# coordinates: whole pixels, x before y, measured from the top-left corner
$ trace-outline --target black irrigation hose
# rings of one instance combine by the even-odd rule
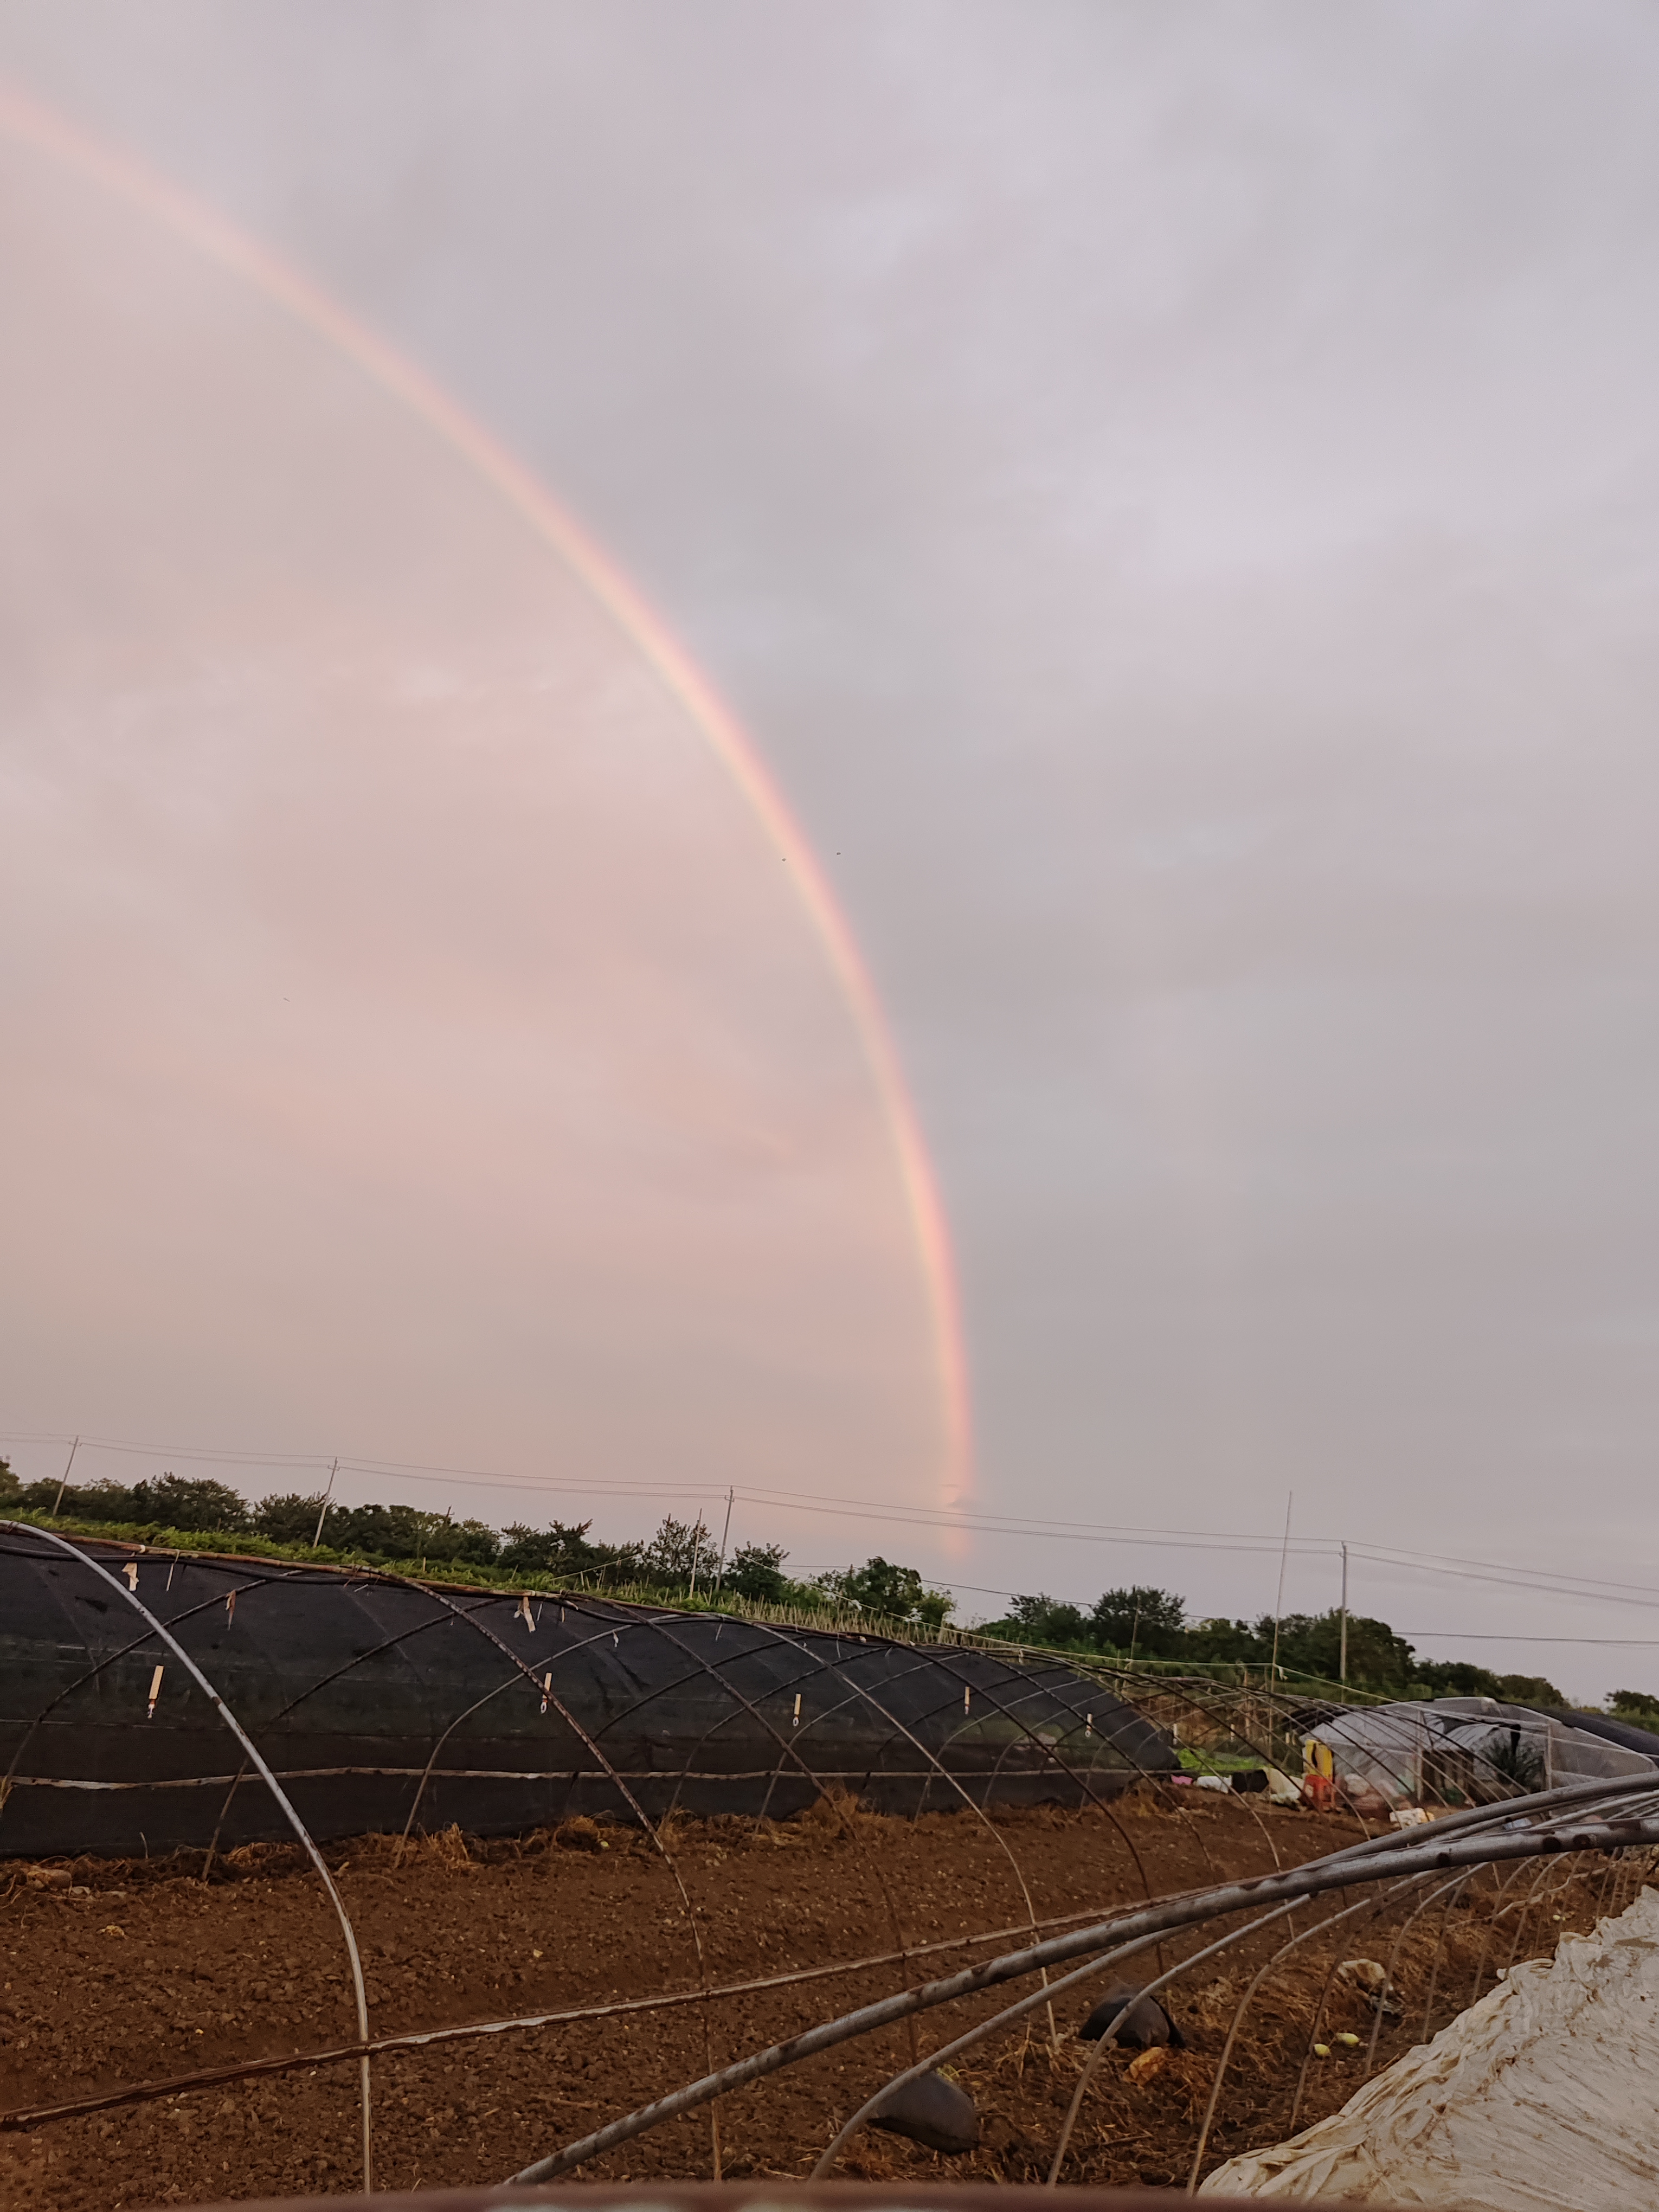
[[[1495,1835],[1440,1838],[1369,1852],[1363,1845],[1297,1869],[1174,1899],[1008,1954],[876,2002],[764,2050],[639,2109],[510,2176],[514,2185],[548,2181],[672,2118],[809,2057],[910,2016],[1035,1972],[1049,1965],[1239,1911],[1254,1912],[1334,1889],[1425,1872],[1587,1850],[1613,1850],[1659,1842],[1659,1818],[1644,1820],[1601,1820],[1579,1827],[1505,1829]]]

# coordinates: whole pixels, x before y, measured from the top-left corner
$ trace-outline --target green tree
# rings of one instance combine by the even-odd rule
[[[1015,1640],[1051,1647],[1090,1648],[1093,1643],[1091,1620],[1078,1605],[1040,1594],[1016,1595],[1006,1621],[989,1625]]]
[[[1566,1698],[1547,1678],[1517,1674],[1499,1674],[1470,1662],[1414,1661],[1413,1673],[1413,1683],[1430,1688],[1436,1697],[1488,1697],[1498,1702],[1536,1707],[1566,1708]]]
[[[325,1547],[382,1562],[417,1560],[490,1565],[497,1559],[501,1542],[495,1530],[483,1522],[401,1504],[368,1504],[354,1506],[331,1501],[322,1521],[321,1540]],[[322,1496],[281,1492],[264,1498],[250,1517],[256,1531],[271,1541],[309,1545],[315,1540],[324,1501]]]
[[[1201,1620],[1186,1631],[1184,1656],[1203,1663],[1226,1662],[1265,1666],[1271,1651],[1262,1647],[1254,1628],[1245,1620],[1217,1616]]]
[[[591,1522],[567,1525],[555,1520],[544,1529],[539,1531],[522,1523],[510,1524],[505,1531],[497,1564],[512,1572],[546,1574],[563,1577],[602,1581],[616,1558],[615,1549],[588,1541]]]
[[[781,1546],[750,1544],[739,1547],[726,1567],[723,1588],[757,1603],[787,1603],[796,1587],[783,1572],[783,1565],[789,1554]]]
[[[712,1585],[719,1564],[718,1548],[701,1516],[690,1524],[665,1516],[644,1552],[641,1565],[646,1579],[671,1587],[690,1584],[692,1579]]]
[[[815,1588],[831,1601],[899,1622],[939,1627],[956,1607],[953,1596],[927,1586],[917,1569],[886,1560],[878,1555],[867,1560],[865,1566],[817,1577]]]
[[[247,1505],[239,1493],[227,1485],[208,1478],[180,1478],[169,1472],[158,1478],[128,1485],[107,1480],[64,1487],[60,1510],[64,1516],[117,1524],[148,1524],[189,1531],[241,1533],[250,1526]],[[58,1504],[59,1483],[52,1479],[19,1487],[14,1493],[18,1503],[37,1510],[51,1511]]]
[[[309,1544],[313,1541],[324,1501],[323,1494],[307,1495],[293,1492],[268,1495],[252,1509],[252,1520],[256,1532],[271,1542],[291,1544]]]
[[[1185,1602],[1179,1595],[1148,1586],[1132,1586],[1105,1592],[1096,1603],[1091,1617],[1095,1638],[1103,1647],[1149,1657],[1174,1657],[1182,1656],[1185,1644]]]
[[[1518,1674],[1506,1674],[1499,1677],[1498,1696],[1501,1701],[1533,1707],[1565,1709],[1570,1703],[1564,1693],[1546,1677]]]
[[[494,1565],[498,1558],[501,1541],[495,1531],[487,1524],[471,1517],[453,1522],[446,1516],[446,1533],[430,1550],[430,1555],[450,1561],[483,1565]]]
[[[1347,1680],[1350,1686],[1378,1691],[1403,1692],[1414,1678],[1414,1656],[1412,1647],[1386,1623],[1370,1617],[1350,1614],[1347,1624]],[[1278,1635],[1278,1662],[1291,1672],[1335,1681],[1340,1678],[1341,1616],[1338,1609],[1316,1615],[1291,1614],[1279,1620]],[[1274,1626],[1273,1617],[1266,1614],[1255,1625],[1258,1644],[1266,1658],[1272,1656]]]
[[[63,1487],[60,1497],[59,1485],[48,1481],[35,1487],[46,1504],[66,1516],[113,1523],[130,1523],[146,1521],[152,1517],[144,1509],[148,1502],[148,1486],[125,1486],[108,1480],[88,1484]]]
[[[443,1517],[407,1505],[372,1504],[353,1507],[332,1504],[324,1522],[322,1542],[340,1550],[359,1552],[370,1558],[383,1560],[411,1560],[452,1556],[441,1548],[445,1540]],[[311,1531],[301,1540],[310,1541]]]
[[[180,1478],[169,1472],[155,1482],[141,1482],[131,1488],[132,1519],[154,1521],[182,1531],[240,1533],[249,1527],[249,1510],[244,1498],[228,1485],[208,1478]]]
[[[1609,1694],[1607,1704],[1611,1713],[1633,1725],[1659,1732],[1659,1698],[1649,1693],[1627,1690],[1617,1690]]]
[[[1502,1696],[1500,1679],[1495,1673],[1468,1662],[1427,1662],[1418,1660],[1414,1668],[1414,1680],[1430,1688],[1437,1697],[1465,1697],[1485,1696],[1498,1699]]]

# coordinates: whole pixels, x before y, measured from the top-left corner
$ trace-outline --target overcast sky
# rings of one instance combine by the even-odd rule
[[[1620,1580],[1627,1602],[1572,1600],[1363,1565],[1354,1596],[1437,1652],[1544,1670],[1579,1695],[1659,1680],[1659,878],[1656,848],[1659,390],[1659,21],[1637,5],[1153,6],[924,4],[181,4],[5,0],[0,68],[266,240],[439,379],[549,483],[661,610],[753,735],[818,848],[881,990],[944,1192],[964,1289],[981,1506],[995,1513],[1260,1535],[1260,1553],[977,1538],[952,1574],[1089,1600],[1108,1582],[1172,1583],[1201,1611],[1269,1607],[1287,1491],[1301,1534]],[[866,1548],[854,1523],[774,1524],[810,1560]],[[1287,1603],[1332,1602],[1335,1566],[1328,1549],[1292,1559]],[[1450,1641],[1451,1631],[1655,1639],[1650,1649]],[[265,1448],[271,1409],[248,1399],[237,1442]],[[883,1547],[945,1566],[923,1533]]]

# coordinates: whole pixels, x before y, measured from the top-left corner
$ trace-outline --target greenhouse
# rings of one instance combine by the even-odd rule
[[[293,1832],[253,1756],[261,1755],[314,1837],[460,1827],[480,1836],[550,1826],[574,1817],[653,1823],[668,1813],[785,1817],[838,1787],[879,1810],[911,1815],[968,1805],[1103,1802],[1145,1774],[1177,1770],[1170,1739],[1098,1682],[1066,1665],[951,1643],[913,1643],[566,1593],[501,1593],[379,1574],[64,1538],[18,1523],[0,1533],[6,1790],[0,1811],[0,1853],[133,1853],[269,1840]]]

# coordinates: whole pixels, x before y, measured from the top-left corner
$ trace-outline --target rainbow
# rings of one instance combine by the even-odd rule
[[[0,79],[0,131],[139,204],[204,255],[237,275],[341,352],[465,459],[577,578],[696,726],[735,784],[771,847],[788,863],[793,884],[845,1001],[880,1102],[926,1286],[945,1445],[939,1476],[939,1504],[948,1512],[966,1506],[972,1494],[971,1405],[957,1282],[945,1217],[921,1126],[874,985],[848,921],[811,846],[751,740],[649,603],[525,465],[434,382],[309,281],[132,157],[111,149],[36,100]]]

